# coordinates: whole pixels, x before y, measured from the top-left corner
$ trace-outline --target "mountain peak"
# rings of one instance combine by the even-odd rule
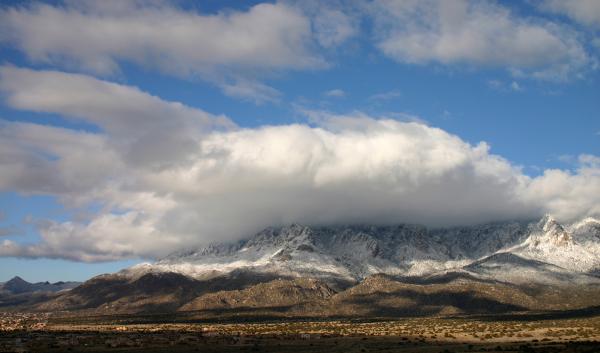
[[[553,228],[558,227],[556,226],[561,227],[559,223],[557,221],[552,215],[549,214],[545,214],[541,219],[538,223],[538,224],[542,230],[546,232]]]
[[[573,241],[571,234],[551,215],[547,214],[538,222],[538,227],[541,228],[542,234],[540,237],[536,237],[537,240],[536,243],[542,242],[542,243],[546,242],[553,246],[557,246],[562,247],[566,246],[572,243]]]
[[[16,276],[9,280],[8,282],[4,283],[3,288],[10,291],[14,293],[20,293],[30,291],[33,286],[34,285],[24,280],[18,276]]]
[[[6,282],[6,284],[30,284],[30,283],[18,276],[14,276],[13,278]]]

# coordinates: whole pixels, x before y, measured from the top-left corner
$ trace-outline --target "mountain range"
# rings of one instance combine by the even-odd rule
[[[55,283],[45,282],[29,283],[17,275],[10,280],[6,282],[0,284],[0,293],[19,294],[37,292],[58,292],[71,289],[82,283],[78,282],[64,282],[60,281]]]
[[[249,239],[233,243],[218,243],[173,254],[155,263],[139,264],[121,272],[125,276],[135,277],[148,273],[177,273],[196,279],[207,279],[240,270],[294,277],[304,277],[353,282],[359,282],[371,275],[383,273],[394,276],[427,276],[452,271],[464,272],[479,278],[514,283],[532,280],[532,273],[536,273],[533,279],[544,283],[557,283],[564,282],[583,283],[596,280],[595,274],[600,270],[600,220],[589,218],[564,226],[549,215],[536,222],[501,222],[475,226],[433,229],[415,225],[375,226],[343,226],[313,227],[298,225],[265,229]]]
[[[45,282],[29,283],[17,275],[10,280],[0,284],[0,307],[21,306],[29,306],[39,302],[44,301],[78,286],[82,282],[64,282],[60,281],[55,283]]]
[[[202,318],[232,316],[354,316],[435,315],[467,313],[586,309],[600,305],[600,220],[589,218],[562,225],[549,215],[537,221],[499,222],[473,226],[432,229],[417,225],[372,226],[368,225],[305,226],[296,224],[280,227],[270,227],[245,240],[226,243],[216,243],[175,253],[153,263],[139,264],[116,273],[97,276],[74,288],[27,306],[27,310],[89,312],[104,314],[125,313],[168,312]]]

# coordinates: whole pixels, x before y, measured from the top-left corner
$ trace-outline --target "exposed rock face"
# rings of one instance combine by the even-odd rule
[[[558,247],[565,247],[573,244],[573,240],[570,234],[554,219],[552,217],[546,216],[540,222],[541,227],[546,237],[551,244]]]

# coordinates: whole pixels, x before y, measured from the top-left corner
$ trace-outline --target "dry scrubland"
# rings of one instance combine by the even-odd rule
[[[27,312],[21,312],[16,305],[0,314],[0,352],[103,352],[110,351],[133,352],[233,352],[248,351],[279,352],[422,352],[426,353],[471,352],[545,352],[600,353],[600,299],[597,287],[521,287],[499,283],[480,282],[460,276],[439,279],[427,284],[404,283],[383,275],[372,276],[352,287],[337,291],[317,280],[274,280],[264,283],[234,283],[233,288],[215,288],[202,285],[179,275],[171,274],[165,276],[147,275],[132,283],[123,283],[111,277],[92,280]],[[195,293],[194,288],[210,288],[207,293]],[[178,298],[162,301],[167,292]]]
[[[278,322],[218,323],[148,323],[148,317],[138,321],[133,317],[118,319],[106,317],[87,318],[86,323],[67,317],[53,317],[46,314],[31,314],[5,313],[0,315],[0,352],[52,352],[75,351],[91,352],[114,351],[157,352],[225,352],[254,351],[279,352],[470,352],[600,352],[600,317],[542,320],[537,320],[525,315],[498,319],[492,317],[410,318],[394,321],[300,321]]]

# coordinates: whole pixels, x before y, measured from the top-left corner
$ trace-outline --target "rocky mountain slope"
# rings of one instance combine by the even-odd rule
[[[533,283],[519,285],[479,279],[463,272],[449,272],[442,275],[415,277],[396,277],[383,274],[371,275],[359,283],[336,289],[323,280],[307,278],[270,278],[252,279],[249,274],[232,274],[207,280],[196,280],[176,273],[148,273],[136,279],[113,275],[96,278],[68,292],[27,308],[36,311],[69,313],[76,316],[151,314],[170,314],[193,320],[238,320],[264,318],[312,317],[317,318],[345,317],[350,318],[442,315],[524,313],[530,311],[597,311],[600,304],[600,284],[550,286]]]
[[[412,225],[382,226],[346,226],[312,227],[297,225],[267,229],[246,240],[233,243],[215,244],[174,254],[152,264],[137,265],[114,274],[98,276],[71,290],[29,308],[44,311],[69,311],[100,314],[169,312],[206,318],[216,318],[245,316],[286,317],[434,315],[540,310],[586,310],[600,305],[600,278],[596,275],[600,266],[600,221],[590,218],[564,226],[548,216],[537,222],[506,222],[467,227],[433,229]]]

